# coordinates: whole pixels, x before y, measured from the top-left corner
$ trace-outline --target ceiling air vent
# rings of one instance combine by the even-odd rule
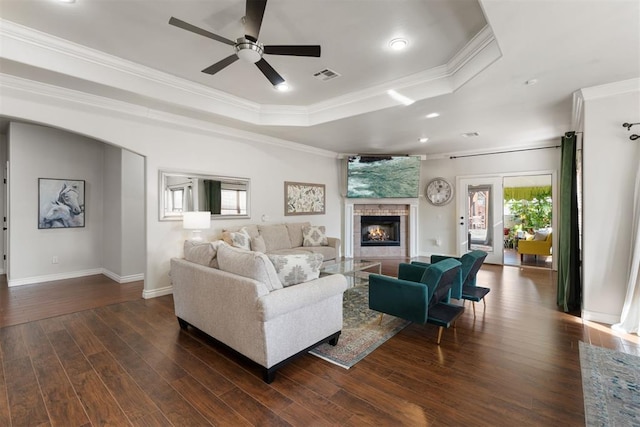
[[[313,74],[313,76],[322,81],[327,81],[341,76],[340,74],[332,70],[328,69],[324,69],[320,71]]]
[[[477,132],[470,132],[461,134],[463,137],[475,137],[479,136],[479,133]]]

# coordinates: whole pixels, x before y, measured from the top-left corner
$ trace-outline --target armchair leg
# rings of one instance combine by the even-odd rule
[[[441,340],[442,333],[444,328],[443,326],[440,326],[438,332],[437,344],[439,345]]]
[[[473,309],[473,313],[474,319],[476,318],[475,303],[473,300],[471,303]]]
[[[485,312],[486,310],[486,302],[484,298],[482,300],[483,302]]]
[[[381,313],[379,318],[378,325],[379,326],[381,325],[384,313]]]

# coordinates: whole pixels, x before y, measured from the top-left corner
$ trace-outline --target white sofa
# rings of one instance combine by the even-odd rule
[[[190,325],[198,329],[262,366],[264,370],[264,380],[269,383],[273,380],[276,370],[291,359],[325,342],[336,345],[342,328],[342,296],[347,287],[346,277],[339,275],[330,275],[287,287],[283,287],[269,258],[263,253],[238,249],[221,242],[201,246],[199,255],[188,251],[189,259],[173,258],[171,262],[171,275],[175,312],[181,327],[185,329]],[[209,267],[217,263],[219,268]]]
[[[222,237],[228,244],[233,244],[227,236],[228,232],[237,232],[244,228],[250,238],[250,247],[252,250],[270,254],[284,254],[300,252],[309,252],[322,254],[324,258],[324,262],[339,260],[341,239],[327,236],[322,243],[305,245],[304,233],[305,227],[311,227],[310,222],[289,222],[280,224],[250,224],[231,228],[224,230]],[[323,230],[325,227],[318,227]]]

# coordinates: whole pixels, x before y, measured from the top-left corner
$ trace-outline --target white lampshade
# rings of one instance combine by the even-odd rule
[[[183,212],[183,228],[188,230],[192,230],[192,235],[191,240],[202,240],[202,237],[200,235],[200,231],[205,229],[209,229],[211,224],[211,216],[210,212],[205,211],[203,212]]]

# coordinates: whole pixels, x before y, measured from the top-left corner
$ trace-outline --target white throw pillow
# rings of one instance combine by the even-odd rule
[[[286,287],[313,280],[318,278],[323,260],[323,254],[307,253],[309,254],[295,254],[285,255],[269,254],[267,255],[273,264],[275,268],[278,277],[283,286]]]
[[[303,246],[307,247],[310,246],[327,246],[328,242],[324,226],[308,226],[303,228]]]
[[[222,237],[225,242],[234,247],[247,250],[251,250],[251,239],[245,227],[236,232],[228,231],[223,232],[223,236]]]

